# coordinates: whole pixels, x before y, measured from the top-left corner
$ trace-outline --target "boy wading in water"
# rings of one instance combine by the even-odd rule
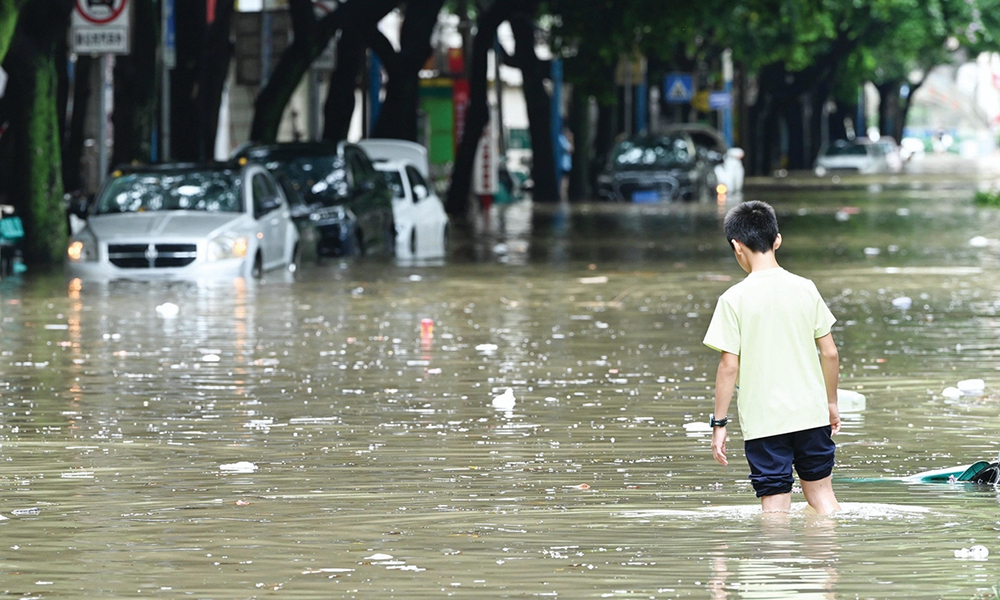
[[[777,264],[775,253],[782,242],[773,208],[764,202],[752,201],[735,206],[725,217],[724,230],[738,263],[750,275],[721,294],[703,343],[721,353],[716,382],[712,446],[714,459],[726,466],[727,412],[738,383],[738,413],[753,487],[765,513],[790,509],[794,465],[807,503],[820,515],[840,510],[831,482],[835,445],[830,437],[841,430],[837,398],[839,355],[830,330],[835,320],[812,281],[787,272]]]

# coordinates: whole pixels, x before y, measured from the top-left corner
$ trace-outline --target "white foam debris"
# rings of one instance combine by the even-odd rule
[[[492,401],[492,406],[498,409],[509,410],[513,408],[516,402],[516,400],[512,388],[507,388],[503,394],[494,397]]]
[[[224,472],[241,473],[254,473],[258,468],[257,464],[247,461],[242,461],[234,463],[229,463],[220,465],[219,469]]]
[[[912,299],[907,296],[900,296],[892,300],[892,305],[896,308],[903,310],[908,310],[912,305]]]
[[[983,379],[966,379],[958,382],[956,387],[964,394],[969,395],[981,395],[985,390],[985,383]]]
[[[170,302],[166,302],[156,307],[156,314],[163,318],[175,318],[179,313],[179,306]]]

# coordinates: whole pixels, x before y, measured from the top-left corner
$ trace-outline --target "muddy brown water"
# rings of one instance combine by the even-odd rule
[[[495,215],[485,242],[457,244],[446,262],[406,264],[368,260],[307,265],[294,276],[273,272],[260,281],[91,284],[32,272],[0,282],[0,517],[0,596],[19,598],[839,598],[989,598],[1000,581],[1000,513],[994,488],[894,482],[894,477],[996,457],[1000,444],[1000,211],[975,207],[968,184],[908,183],[905,179],[868,186],[773,187],[747,191],[776,205],[785,241],[778,258],[786,268],[814,279],[839,320],[833,332],[841,348],[842,387],[867,395],[866,410],[846,414],[839,445],[836,491],[846,510],[831,519],[810,516],[796,493],[791,515],[765,520],[747,482],[738,429],[734,427],[729,468],[713,463],[706,431],[717,356],[700,344],[717,296],[742,275],[721,237],[721,217],[734,200],[718,205],[513,207]],[[947,399],[943,389],[969,378],[985,379],[985,393]],[[497,409],[490,401],[509,387],[517,400],[511,409]],[[985,545],[989,557],[957,558],[955,551]],[[422,319],[433,319],[433,335],[421,337]]]

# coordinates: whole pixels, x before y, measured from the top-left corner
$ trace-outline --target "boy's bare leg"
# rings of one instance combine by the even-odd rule
[[[835,496],[832,486],[832,475],[825,478],[814,481],[801,481],[802,490],[809,505],[819,514],[823,515],[832,513],[840,510],[841,508]]]
[[[779,494],[766,496],[762,496],[761,499],[762,512],[788,512],[791,504],[791,493],[785,493],[783,494]]]

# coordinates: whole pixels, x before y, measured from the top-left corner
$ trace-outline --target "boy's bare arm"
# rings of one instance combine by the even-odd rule
[[[720,419],[727,415],[735,389],[739,368],[739,355],[722,351],[717,372],[714,411],[715,418]],[[716,427],[713,431],[712,447],[713,455],[716,461],[724,465],[728,464],[725,451],[725,447],[727,435],[726,427]]]
[[[839,432],[841,426],[837,396],[837,391],[839,376],[839,353],[831,333],[816,339],[820,354],[820,360],[826,388],[830,417],[831,433],[835,434]]]

